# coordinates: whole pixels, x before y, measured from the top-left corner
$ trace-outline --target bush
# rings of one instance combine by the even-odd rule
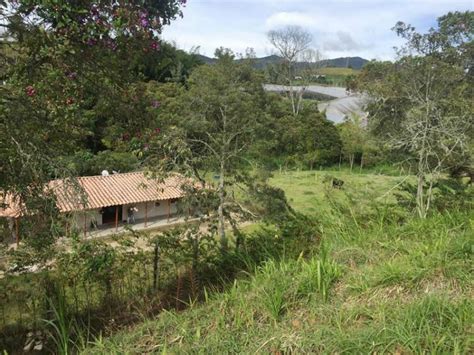
[[[433,182],[432,189],[432,200],[431,204],[432,208],[441,212],[449,210],[471,210],[474,206],[474,188],[470,185],[455,179],[440,179]],[[412,210],[416,208],[416,201],[417,187],[414,183],[406,182],[400,186],[399,191],[395,195],[399,204],[405,208],[412,209]],[[428,191],[430,187],[428,182],[425,182],[424,190]]]

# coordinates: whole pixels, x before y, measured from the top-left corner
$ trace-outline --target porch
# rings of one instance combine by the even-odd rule
[[[114,223],[107,224],[103,224],[95,228],[88,230],[84,237],[87,239],[99,238],[127,233],[131,233],[131,230],[138,232],[165,229],[196,220],[192,218],[186,218],[178,215],[174,215],[169,217],[163,216],[154,217],[146,219],[137,219],[135,223],[129,224],[121,221],[116,227]]]

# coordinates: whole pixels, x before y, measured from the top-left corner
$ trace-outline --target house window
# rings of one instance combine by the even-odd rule
[[[162,204],[160,202],[155,202],[155,207],[158,207]]]

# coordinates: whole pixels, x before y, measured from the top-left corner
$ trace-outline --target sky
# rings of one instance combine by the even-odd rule
[[[310,32],[313,36],[313,48],[321,51],[325,58],[331,58],[351,56],[358,56],[368,59],[389,60],[395,57],[394,47],[400,46],[403,42],[390,29],[399,21],[409,23],[422,32],[436,25],[436,18],[450,11],[459,11],[474,10],[474,0],[254,0],[188,0],[183,10],[184,18],[177,19],[164,29],[163,38],[168,41],[175,42],[178,47],[187,51],[199,46],[199,53],[212,57],[216,48],[221,46],[232,49],[235,53],[245,53],[247,48],[253,48],[259,57],[273,54],[272,49],[266,38],[266,33],[270,30],[289,25],[298,25]]]

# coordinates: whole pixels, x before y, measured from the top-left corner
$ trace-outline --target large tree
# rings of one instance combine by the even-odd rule
[[[168,121],[168,126],[163,128],[153,144],[145,147],[148,165],[160,174],[177,171],[202,182],[202,187],[210,186],[205,181],[214,176],[215,185],[210,191],[214,198],[216,213],[212,212],[217,223],[217,230],[223,250],[227,248],[228,240],[226,233],[226,223],[236,227],[239,220],[248,215],[249,210],[241,204],[237,196],[240,188],[245,189],[249,181],[247,172],[251,167],[247,159],[263,118],[263,93],[262,82],[256,71],[246,61],[237,63],[232,52],[222,48],[215,51],[218,59],[216,65],[199,67],[192,73],[187,84],[189,88],[177,97],[179,114],[177,116],[170,104],[168,112],[173,118]]]
[[[109,141],[122,134],[123,126],[133,132],[139,132],[148,122],[150,102],[146,100],[145,89],[133,69],[134,57],[152,56],[160,49],[159,34],[163,26],[179,14],[180,0],[132,2],[87,1],[69,2],[23,0],[12,2],[0,2],[4,42],[2,47],[6,65],[2,79],[4,83],[0,88],[1,109],[0,114],[0,124],[2,129],[1,152],[4,165],[0,171],[1,189],[14,190],[25,176],[24,187],[31,183],[33,172],[27,172],[34,166],[37,175],[44,172],[45,178],[55,177],[53,164],[55,157],[75,151],[81,146],[107,146],[107,141],[94,141],[94,133],[99,130],[108,131]],[[139,114],[143,119],[137,120]]]
[[[0,117],[0,191],[8,191],[22,201],[32,215],[40,217],[46,209],[41,201],[50,205],[50,200],[44,196],[44,184],[52,178],[70,176],[64,156],[73,154],[87,147],[95,152],[113,146],[124,133],[137,134],[153,125],[156,117],[153,105],[146,93],[146,87],[135,69],[137,58],[155,55],[160,49],[159,35],[163,26],[181,14],[180,7],[185,1],[178,0],[140,1],[78,1],[32,0],[0,1],[0,22],[2,38],[1,56]]]
[[[371,99],[369,106],[369,123],[374,132],[385,139],[388,145],[393,149],[403,150],[409,154],[416,167],[417,179],[416,205],[419,216],[425,218],[430,207],[434,183],[454,162],[468,160],[472,155],[473,121],[473,89],[474,12],[454,12],[438,18],[438,27],[430,29],[427,34],[419,34],[412,26],[399,22],[394,29],[398,35],[406,40],[406,44],[398,50],[398,60],[394,63],[371,62],[364,68],[359,79],[359,89],[368,93]]]
[[[315,74],[319,63],[322,58],[320,52],[312,48],[313,37],[309,32],[298,26],[288,26],[283,28],[269,31],[267,34],[268,40],[275,50],[277,55],[281,57],[281,62],[276,66],[271,68],[275,73],[275,78],[277,82],[288,86],[288,97],[291,103],[292,112],[294,116],[298,115],[302,106],[302,101],[306,86]],[[296,79],[299,79],[303,86],[298,88],[295,87]]]
[[[363,162],[363,155],[368,142],[368,133],[363,125],[363,121],[361,117],[353,113],[351,116],[346,118],[343,123],[338,126],[343,144],[342,148],[342,152],[347,159],[348,157],[351,173],[357,155],[360,159],[360,165],[362,168]]]

